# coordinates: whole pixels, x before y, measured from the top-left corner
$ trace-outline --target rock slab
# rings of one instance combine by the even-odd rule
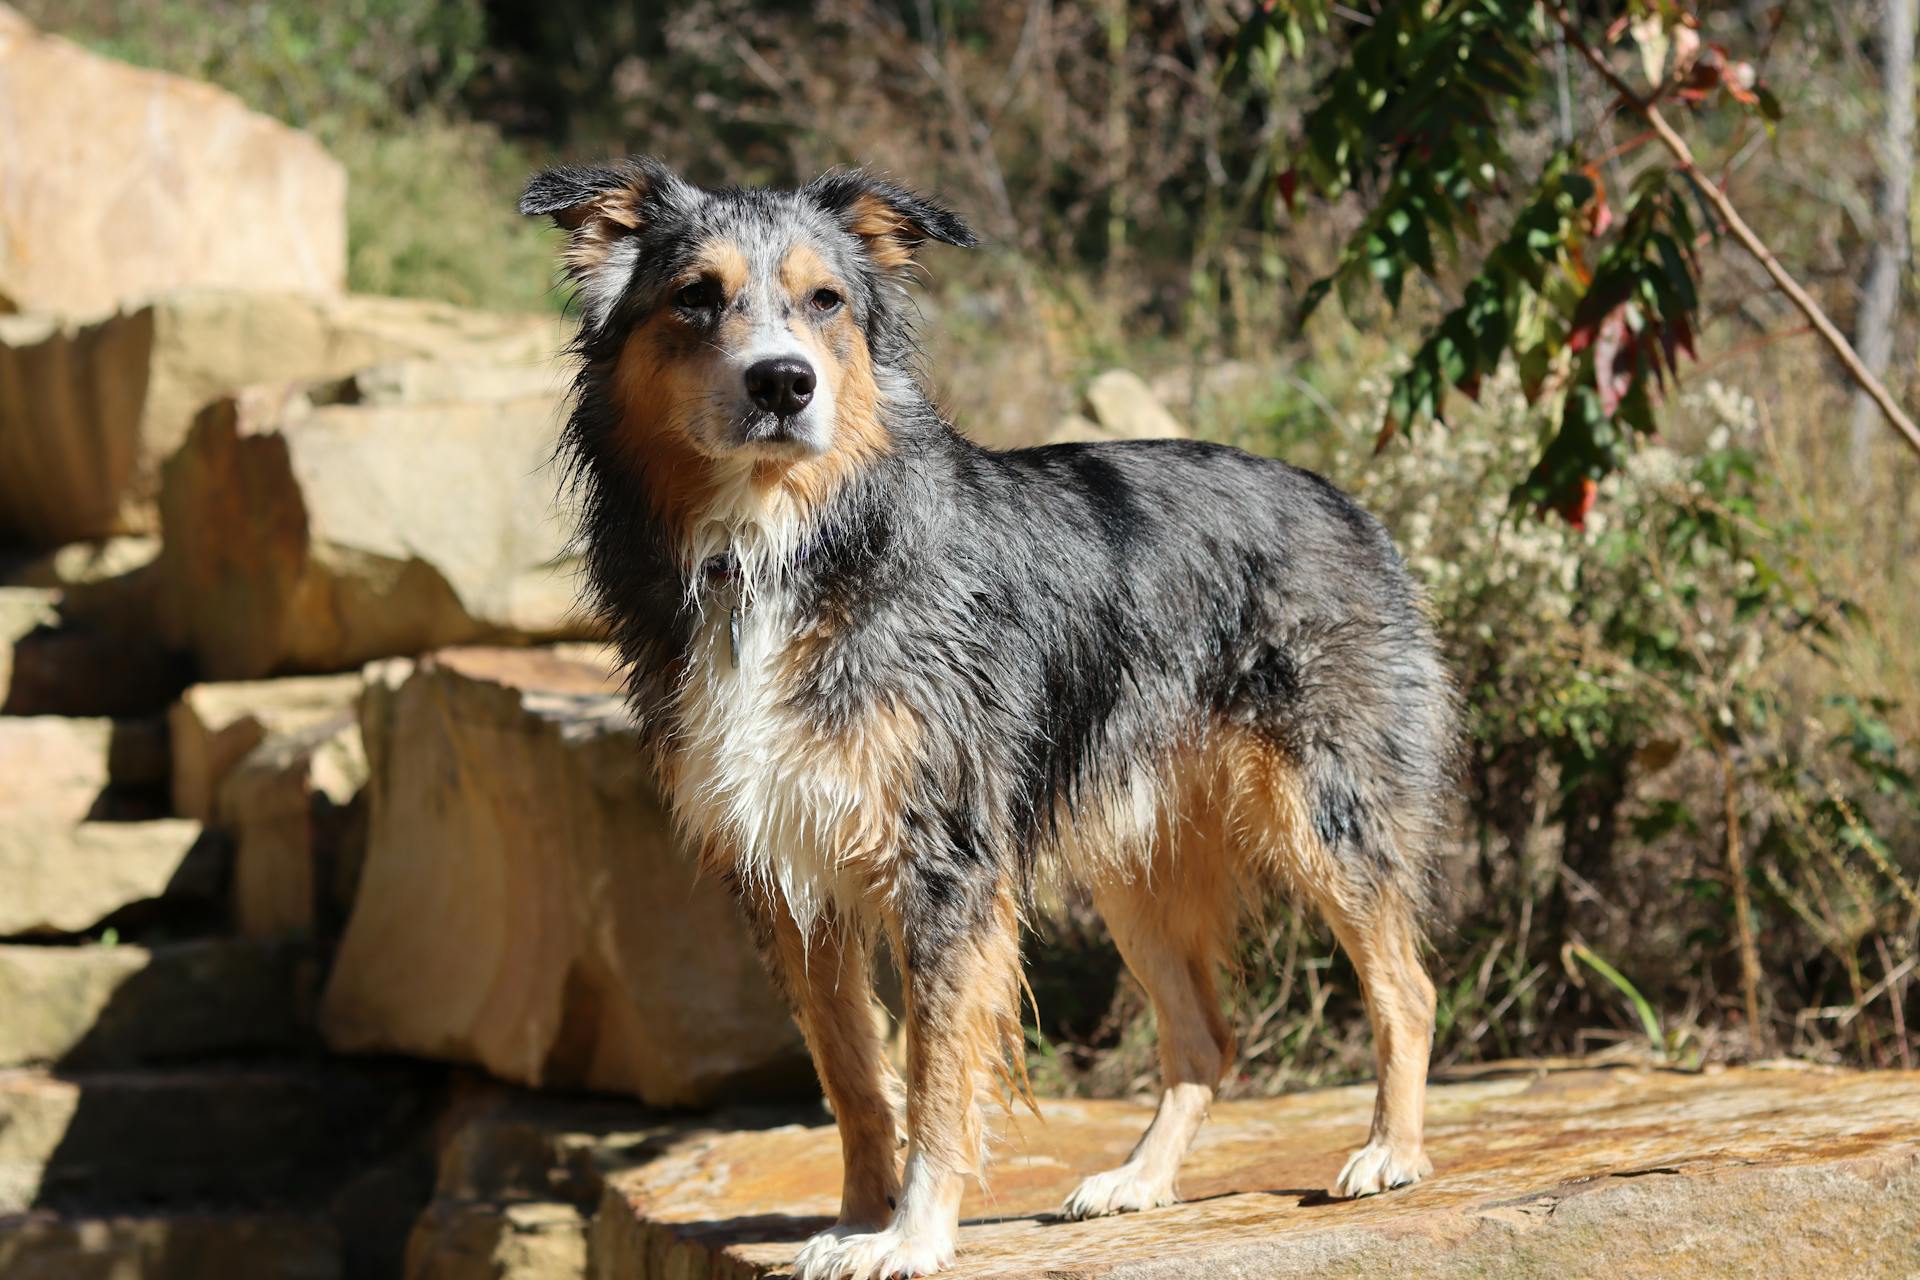
[[[309,939],[336,934],[358,874],[362,808],[357,804],[368,775],[358,722],[346,718],[277,734],[256,745],[223,783],[217,807],[235,845],[232,905],[235,928],[243,937]]]
[[[1040,1121],[1024,1113],[1007,1128],[989,1174],[990,1195],[969,1191],[954,1279],[1144,1280],[1423,1277],[1441,1280],[1579,1275],[1634,1280],[1677,1276],[1892,1280],[1920,1273],[1920,1073],[1740,1069],[1703,1074],[1591,1069],[1543,1074],[1520,1072],[1434,1087],[1428,1120],[1435,1176],[1412,1188],[1349,1203],[1323,1197],[1346,1153],[1364,1139],[1373,1096],[1371,1085],[1217,1105],[1183,1170],[1181,1206],[1076,1224],[1052,1216],[1077,1179],[1123,1160],[1151,1111],[1121,1102],[1046,1101]],[[790,1125],[738,1132],[691,1125],[656,1159],[611,1177],[589,1241],[594,1280],[636,1275],[741,1279],[782,1272],[806,1236],[828,1225],[837,1206],[839,1147],[831,1127]]]
[[[151,533],[156,527],[155,499],[163,465],[185,439],[197,412],[212,399],[242,386],[275,381],[340,378],[364,366],[452,353],[510,370],[550,371],[556,343],[554,324],[545,318],[478,312],[422,300],[190,288],[162,295],[102,316],[75,318],[44,314],[0,316],[0,540],[47,546],[121,533]],[[247,495],[234,493],[226,501],[243,503]]]
[[[306,390],[261,387],[215,402],[201,415],[187,443],[167,466],[162,495],[162,630],[171,642],[196,654],[203,671],[220,680],[257,678],[271,673],[341,671],[374,660],[452,644],[582,638],[594,629],[576,607],[577,571],[557,497],[558,474],[550,464],[560,402],[549,396],[456,404],[318,404]]]
[[[278,1206],[319,1201],[417,1118],[419,1072],[400,1067],[227,1064],[97,1072],[0,1071],[0,1214],[42,1207],[77,1213],[162,1207]]]
[[[50,716],[0,716],[0,812],[14,821],[69,823],[108,815],[125,793],[150,791],[164,784],[169,764],[165,728],[158,720],[120,720]]]
[[[357,673],[273,680],[200,683],[186,690],[169,712],[172,803],[175,814],[208,822],[220,817],[216,803],[225,780],[244,758],[271,735],[289,734],[354,718],[362,683]]]
[[[343,1280],[342,1248],[336,1226],[318,1214],[207,1212],[68,1217],[45,1211],[34,1212],[0,1217],[0,1274],[12,1280],[207,1280],[230,1277],[251,1280]]]
[[[0,118],[6,121],[5,147],[0,148],[0,294],[18,310],[100,311],[132,298],[191,283],[335,293],[344,286],[346,262],[346,180],[343,168],[311,137],[247,108],[237,97],[215,86],[101,57],[59,37],[40,34],[14,10],[0,6]]]
[[[0,897],[0,937],[73,934],[89,931],[124,910],[162,901],[210,901],[223,880],[226,852],[217,839],[209,838],[199,822],[177,819],[112,823],[46,823],[29,820],[0,823],[0,885],[9,886]]]
[[[111,1068],[197,1056],[300,1049],[311,1044],[312,957],[302,948],[229,940],[208,940],[147,947],[0,945],[0,1067],[51,1065],[67,1068]]]
[[[692,859],[679,847],[647,772],[609,665],[536,650],[446,650],[417,666],[397,660],[369,668],[361,728],[369,764],[367,854],[357,896],[322,1004],[322,1030],[331,1048],[351,1052],[394,1052],[476,1063],[503,1080],[627,1093],[656,1105],[698,1106],[731,1095],[805,1086],[811,1072],[783,1004],[774,996],[723,888],[694,878]]]

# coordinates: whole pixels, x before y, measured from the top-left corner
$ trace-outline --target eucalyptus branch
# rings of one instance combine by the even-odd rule
[[[1675,131],[1652,100],[1640,98],[1581,32],[1576,19],[1567,9],[1543,0],[1549,12],[1563,31],[1567,44],[1582,56],[1620,98],[1627,109],[1642,119],[1674,158],[1680,171],[1689,177],[1735,239],[1754,257],[1780,290],[1806,318],[1850,376],[1916,454],[1920,454],[1920,431],[1810,295],[1798,284],[1746,222],[1717,184],[1699,171],[1687,142]]]

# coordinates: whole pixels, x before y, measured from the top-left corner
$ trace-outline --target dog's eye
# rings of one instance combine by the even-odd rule
[[[825,313],[832,312],[842,305],[842,298],[838,293],[830,289],[823,288],[817,290],[811,295],[810,304],[815,311]]]
[[[710,279],[704,279],[681,288],[674,296],[675,306],[686,311],[705,311],[714,309],[721,303],[720,291],[716,282]]]

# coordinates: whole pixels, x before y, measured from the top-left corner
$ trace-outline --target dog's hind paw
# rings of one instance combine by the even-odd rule
[[[953,1264],[955,1254],[951,1239],[916,1237],[890,1227],[874,1233],[851,1233],[845,1228],[836,1228],[817,1234],[807,1241],[794,1261],[792,1272],[794,1280],[887,1280],[931,1274]]]
[[[1350,1157],[1329,1194],[1338,1198],[1351,1198],[1370,1195],[1413,1184],[1432,1172],[1432,1165],[1418,1147],[1399,1149],[1383,1143],[1370,1142]]]
[[[1177,1199],[1171,1180],[1151,1177],[1144,1171],[1129,1164],[1089,1176],[1068,1196],[1061,1211],[1065,1218],[1076,1220],[1162,1207],[1176,1203]]]

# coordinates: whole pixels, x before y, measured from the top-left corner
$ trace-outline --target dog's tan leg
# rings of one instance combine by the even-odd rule
[[[1253,870],[1267,875],[1322,912],[1356,970],[1374,1034],[1378,1079],[1375,1109],[1368,1144],[1349,1159],[1330,1193],[1357,1197],[1407,1185],[1432,1172],[1422,1149],[1425,1086],[1436,997],[1419,959],[1417,926],[1413,907],[1395,881],[1402,871],[1384,868],[1376,874],[1353,860],[1366,854],[1335,854],[1323,841],[1311,819],[1311,809],[1289,757],[1249,733],[1227,733],[1218,747],[1228,806],[1234,825],[1246,834]]]
[[[1017,919],[1011,897],[1003,888],[978,914],[957,929],[945,921],[941,938],[916,937],[910,925],[897,933],[906,989],[908,1154],[898,1208],[883,1230],[871,1234],[814,1238],[795,1262],[797,1280],[914,1276],[931,1273],[953,1263],[961,1200],[966,1178],[979,1172],[984,1156],[980,1093],[990,1074],[1020,1050]]]
[[[1163,1090],[1154,1119],[1123,1165],[1087,1178],[1065,1201],[1063,1214],[1078,1219],[1174,1204],[1178,1166],[1204,1121],[1233,1052],[1231,1031],[1221,1011],[1216,977],[1238,915],[1230,886],[1223,883],[1212,850],[1191,849],[1160,881],[1104,884],[1095,889],[1095,900],[1127,965],[1151,997],[1159,1034]]]
[[[884,1012],[873,994],[870,947],[853,927],[822,920],[805,936],[784,904],[748,903],[760,944],[803,1032],[840,1134],[844,1167],[841,1207],[836,1229],[844,1233],[876,1230],[885,1224],[895,1208],[899,1191],[896,1100],[901,1087],[884,1057]]]
[[[1423,1149],[1424,1100],[1435,1007],[1435,993],[1418,956],[1418,935],[1410,905],[1390,891],[1379,891],[1357,901],[1330,894],[1321,904],[1338,940],[1356,968],[1374,1034],[1378,1081],[1369,1143],[1348,1160],[1330,1193],[1340,1197],[1362,1196],[1413,1183],[1432,1171]]]

